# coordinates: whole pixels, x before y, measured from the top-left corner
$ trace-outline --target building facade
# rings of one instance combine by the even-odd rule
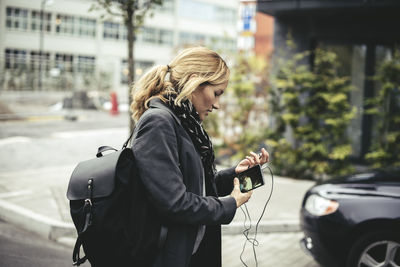
[[[94,90],[115,91],[124,97],[127,92],[127,33],[121,18],[106,16],[101,19],[102,10],[89,11],[96,1],[90,0],[0,0],[0,90],[6,91],[27,90],[60,90],[64,91],[77,90]],[[140,77],[147,68],[159,64],[167,64],[180,49],[189,45],[204,45],[216,50],[235,51],[237,39],[237,17],[238,1],[234,0],[221,1],[203,0],[164,0],[163,6],[155,9],[152,16],[146,17],[144,25],[137,34],[134,49],[136,77]]]

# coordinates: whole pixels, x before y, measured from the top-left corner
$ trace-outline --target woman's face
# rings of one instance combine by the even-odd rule
[[[219,109],[219,98],[224,92],[227,86],[228,82],[217,85],[210,85],[210,84],[199,86],[192,94],[192,102],[202,121],[203,121],[205,117],[215,109]]]

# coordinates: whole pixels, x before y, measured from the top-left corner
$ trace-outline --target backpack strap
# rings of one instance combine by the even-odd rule
[[[126,148],[127,147],[129,142],[132,138],[134,133],[134,126],[133,129],[131,131],[130,135],[123,145],[122,149]]]
[[[78,237],[75,243],[75,244],[72,257],[74,266],[78,266],[83,263],[87,260],[87,256],[86,255],[82,258],[80,258],[80,249],[83,243],[82,236],[89,228],[91,226],[92,222],[92,208],[93,186],[93,179],[89,179],[88,181],[87,190],[87,198],[85,199],[85,203],[83,208],[85,215],[85,223],[82,230],[78,232]]]
[[[80,258],[80,249],[83,243],[81,235],[78,235],[78,237],[75,244],[73,252],[73,266],[79,266],[79,265],[84,263],[87,259],[87,258],[86,254],[83,258]]]

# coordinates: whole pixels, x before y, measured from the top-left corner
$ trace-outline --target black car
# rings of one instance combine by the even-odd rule
[[[305,236],[300,242],[302,248],[323,266],[347,266],[351,267],[378,266],[393,267],[400,266],[400,168],[378,170],[356,174],[331,180],[318,184],[307,191],[303,200],[300,217],[301,228]]]

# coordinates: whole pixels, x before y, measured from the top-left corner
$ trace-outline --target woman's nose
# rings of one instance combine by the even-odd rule
[[[212,105],[213,109],[219,109],[220,108],[219,104],[219,100],[215,100],[217,101]]]

